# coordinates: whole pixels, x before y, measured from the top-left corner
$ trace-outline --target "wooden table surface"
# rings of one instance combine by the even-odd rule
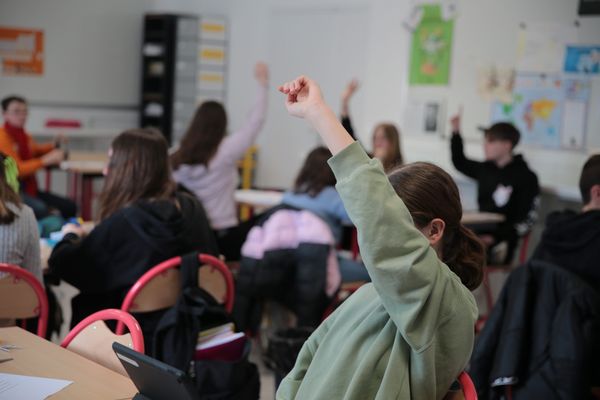
[[[495,224],[503,222],[505,219],[504,215],[495,213],[474,211],[465,211],[462,218],[461,222],[466,225],[487,224]]]
[[[9,355],[14,359],[0,363],[0,372],[5,373],[69,380],[74,382],[51,397],[52,400],[67,399],[130,399],[137,393],[137,389],[130,379],[82,357],[68,350],[17,327],[0,328],[0,344],[15,344],[21,349],[13,349],[2,355]]]

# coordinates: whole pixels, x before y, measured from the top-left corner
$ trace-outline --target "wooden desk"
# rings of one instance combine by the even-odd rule
[[[105,152],[95,152],[71,151],[68,155],[68,160],[62,162],[58,168],[66,172],[70,175],[69,187],[69,197],[78,204],[81,216],[85,220],[92,220],[93,180],[103,176],[103,170],[109,158]],[[49,191],[51,184],[51,169],[47,169],[46,176],[46,190]]]
[[[466,225],[472,226],[473,225],[484,225],[503,223],[505,219],[504,215],[495,213],[474,211],[464,211],[463,216],[461,222]]]
[[[50,398],[54,399],[130,399],[137,393],[137,389],[130,379],[82,357],[72,352],[17,327],[0,328],[0,343],[17,345],[22,348],[10,350],[10,356],[14,359],[0,363],[0,372],[14,374],[69,380],[74,382]]]
[[[241,189],[236,191],[234,196],[235,200],[238,204],[249,206],[256,212],[279,205],[281,203],[283,196],[283,192],[268,190]]]

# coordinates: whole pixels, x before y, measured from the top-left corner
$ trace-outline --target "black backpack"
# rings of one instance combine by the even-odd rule
[[[198,287],[198,274],[199,264],[198,253],[194,252],[183,257],[180,269],[181,285],[181,293],[177,303],[164,314],[159,322],[154,335],[153,357],[188,373],[195,382],[200,399],[227,399],[254,400],[259,398],[260,382],[256,366],[248,360],[251,342],[247,342],[242,357],[236,361],[200,360],[193,360],[199,332],[232,321],[222,305],[218,304],[210,294]]]

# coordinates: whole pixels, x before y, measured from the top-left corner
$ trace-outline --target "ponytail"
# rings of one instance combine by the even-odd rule
[[[483,269],[486,258],[484,245],[471,230],[460,224],[458,229],[445,243],[443,251],[444,260],[451,270],[458,275],[462,282],[468,289],[473,290],[477,288],[481,283],[483,278]]]

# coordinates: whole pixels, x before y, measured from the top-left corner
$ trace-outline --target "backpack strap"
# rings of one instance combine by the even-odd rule
[[[182,256],[180,268],[180,277],[181,293],[183,293],[186,288],[194,287],[198,287],[198,271],[200,266],[199,263],[199,252],[192,252]]]

